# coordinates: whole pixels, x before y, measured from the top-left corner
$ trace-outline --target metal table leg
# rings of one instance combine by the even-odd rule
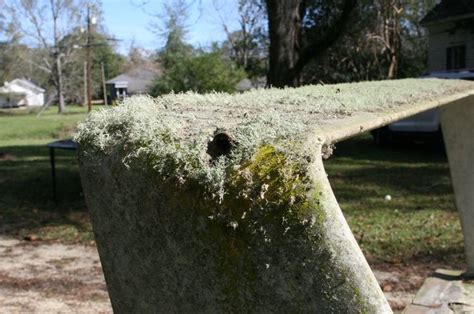
[[[51,147],[49,149],[50,153],[50,157],[51,173],[52,177],[53,195],[53,199],[55,203],[57,203],[56,186],[56,181],[55,162],[55,148]]]

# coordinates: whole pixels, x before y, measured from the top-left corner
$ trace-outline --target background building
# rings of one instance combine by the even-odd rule
[[[43,106],[44,102],[44,94],[45,90],[31,82],[27,80],[23,79],[16,79],[10,82],[6,82],[0,89],[0,108],[9,108],[25,106]]]
[[[456,71],[474,70],[474,1],[470,0],[443,0],[428,13],[425,18],[421,21],[421,25],[425,26],[429,31],[428,72],[451,71],[458,72]]]

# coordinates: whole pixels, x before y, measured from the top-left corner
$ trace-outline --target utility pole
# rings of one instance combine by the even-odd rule
[[[84,107],[87,106],[88,102],[87,81],[87,61],[84,61],[83,72],[84,91],[83,102],[83,104],[82,104]]]
[[[108,104],[107,95],[106,86],[105,75],[104,64],[105,63],[101,62],[101,67],[102,81],[103,93],[104,101],[104,105],[107,106]]]
[[[90,12],[90,4],[88,4],[87,9],[87,40],[86,49],[87,69],[87,97],[88,111],[90,112],[92,109],[92,86],[91,65],[91,36],[92,24]]]

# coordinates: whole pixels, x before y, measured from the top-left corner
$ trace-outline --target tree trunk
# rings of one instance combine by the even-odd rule
[[[61,64],[60,54],[58,53],[56,57],[57,76],[57,82],[58,102],[58,113],[62,115],[65,111],[64,91],[62,90],[64,89],[63,84],[62,65]]]
[[[401,26],[400,22],[401,18],[401,13],[403,12],[403,8],[402,4],[398,1],[394,2],[389,1],[388,3],[383,3],[382,8],[387,11],[383,17],[385,42],[388,53],[388,58],[389,64],[387,76],[388,79],[396,79],[398,75],[399,58],[401,50]]]
[[[390,63],[388,73],[387,79],[396,79],[397,77],[398,61],[398,57],[396,52],[392,52],[394,53],[390,53]]]
[[[299,83],[299,73],[295,73],[294,67],[298,60],[300,51],[301,41],[301,20],[304,9],[304,1],[300,0],[267,0],[270,45],[269,54],[269,70],[267,78],[267,85],[274,87],[297,86]]]
[[[342,35],[347,24],[350,19],[350,14],[356,6],[358,0],[345,0],[342,5],[339,16],[334,21],[325,31],[325,35],[317,38],[307,38],[303,39],[302,24],[309,1],[305,0],[266,0],[268,17],[270,45],[269,58],[269,70],[267,78],[267,86],[274,87],[297,86],[301,84],[301,74],[305,66],[313,59],[318,57],[334,44]],[[315,32],[314,27],[307,30],[310,32]]]
[[[55,83],[58,95],[58,113],[61,114],[65,113],[64,91],[63,76],[61,58],[61,50],[59,44],[61,36],[58,27],[58,22],[60,14],[61,8],[61,2],[57,2],[50,0],[50,6],[52,18],[53,26],[54,41],[54,45],[55,71],[52,72],[56,74],[56,78]]]

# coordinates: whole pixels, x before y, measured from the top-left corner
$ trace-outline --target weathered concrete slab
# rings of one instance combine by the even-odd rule
[[[436,80],[401,80],[392,81],[305,87],[296,89],[254,91],[233,96],[224,94],[197,95],[191,94],[170,95],[154,99],[143,97],[129,99],[119,107],[94,113],[80,127],[76,139],[80,144],[79,156],[84,190],[113,307],[116,312],[258,312],[381,313],[391,311],[339,208],[323,167],[322,157],[331,153],[329,144],[416,113],[463,99],[470,99],[474,86],[473,82]]]
[[[467,99],[461,99],[441,109],[441,118],[443,134],[450,167],[451,177],[456,199],[456,206],[460,215],[468,267],[467,271],[471,276],[474,275],[474,130],[473,126],[474,118],[474,101]]]
[[[449,313],[474,313],[474,281],[464,281],[462,278],[463,271],[453,271],[440,269],[427,279],[415,297],[412,303],[404,312],[406,314],[423,314],[430,313],[434,314]]]

